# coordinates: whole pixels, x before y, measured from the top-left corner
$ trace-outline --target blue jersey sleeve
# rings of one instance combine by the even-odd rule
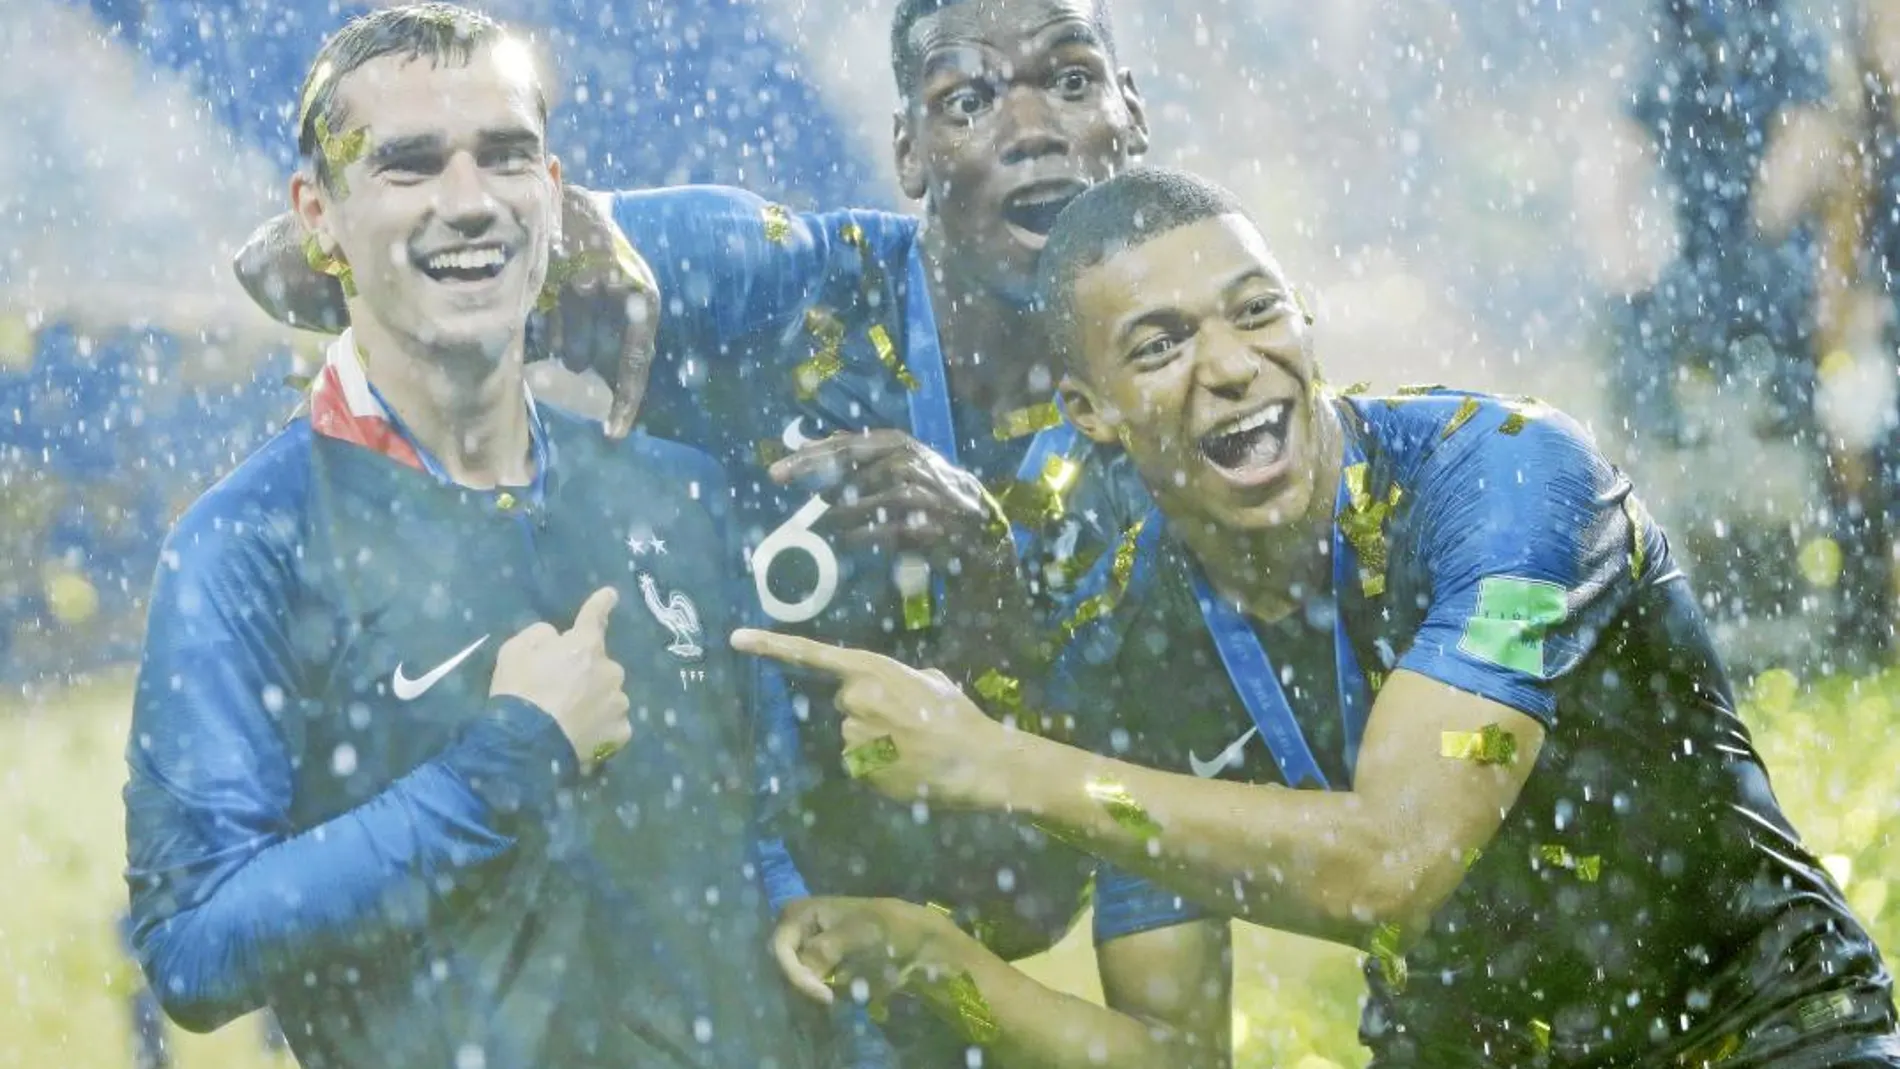
[[[304,699],[304,671],[287,624],[295,597],[292,521],[266,516],[233,516],[201,501],[167,541],[153,595],[128,749],[129,779],[125,792],[133,948],[157,996],[173,1019],[190,1030],[209,1030],[264,1004],[271,987],[340,952],[372,950],[379,940],[422,928],[435,901],[466,871],[511,849],[514,823],[545,812],[575,773],[575,756],[555,721],[524,701],[496,699],[440,757],[423,764],[362,805],[310,828],[292,823],[296,751],[286,730]]]
[[[1096,868],[1094,889],[1093,941],[1099,946],[1120,938],[1197,921],[1212,916],[1206,910],[1189,902],[1182,896],[1117,867],[1104,863]]]
[[[1594,646],[1596,635],[1630,598],[1647,565],[1664,559],[1659,534],[1647,523],[1624,478],[1570,418],[1548,410],[1526,421],[1516,434],[1499,433],[1503,408],[1491,406],[1453,434],[1423,463],[1410,490],[1415,496],[1413,526],[1428,599],[1424,619],[1398,666],[1503,704],[1548,723],[1555,711],[1554,683],[1574,669]]]
[[[867,210],[811,215],[793,213],[744,190],[714,186],[686,186],[614,193],[612,214],[617,225],[652,268],[659,284],[663,306],[659,343],[662,350],[712,352],[742,335],[798,323],[835,273],[857,270],[858,248],[883,249],[908,241],[917,224],[908,217]]]

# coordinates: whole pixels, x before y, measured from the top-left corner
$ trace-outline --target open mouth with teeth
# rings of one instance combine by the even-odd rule
[[[460,282],[469,283],[486,281],[499,275],[511,258],[503,246],[493,244],[467,247],[433,253],[417,260],[417,267],[436,282]]]
[[[1225,473],[1237,475],[1257,473],[1276,464],[1285,454],[1293,403],[1282,399],[1272,403],[1252,414],[1200,438],[1200,452],[1213,466]]]
[[[1011,226],[1039,238],[1046,238],[1061,211],[1087,187],[1083,183],[1069,181],[1038,183],[1020,190],[1005,198],[1003,205],[1004,220]]]

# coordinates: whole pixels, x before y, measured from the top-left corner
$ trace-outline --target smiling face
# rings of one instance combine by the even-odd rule
[[[557,220],[559,171],[545,150],[545,130],[532,61],[520,45],[506,39],[473,51],[464,64],[396,54],[372,59],[342,76],[337,86],[333,131],[342,143],[362,132],[360,157],[332,169],[328,183],[296,179],[292,194],[307,227],[351,264],[358,295],[350,301],[350,317],[361,335],[388,337],[409,350],[434,352],[461,362],[479,352],[489,367],[519,342],[546,273]]]
[[[1120,250],[1076,276],[1069,299],[1073,373],[1063,387],[1070,417],[1094,440],[1121,444],[1169,517],[1194,517],[1231,531],[1261,530],[1299,522],[1310,513],[1325,479],[1325,454],[1314,410],[1316,371],[1308,323],[1297,298],[1254,224],[1241,214],[1224,214],[1182,225]]]
[[[909,45],[917,60],[907,66],[906,104],[896,121],[895,149],[899,174],[908,195],[925,200],[931,223],[942,234],[956,272],[974,286],[1023,302],[1032,291],[1036,258],[1059,211],[1084,188],[1111,175],[1147,148],[1146,120],[1130,74],[1116,70],[1090,0],[960,0],[919,19],[910,27]]]

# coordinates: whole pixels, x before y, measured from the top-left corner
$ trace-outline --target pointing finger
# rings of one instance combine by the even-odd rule
[[[824,672],[839,678],[844,678],[866,669],[876,655],[795,636],[760,629],[742,628],[733,632],[731,639],[732,647],[740,652],[769,658],[788,665]]]
[[[570,632],[587,637],[604,644],[606,630],[610,615],[617,604],[619,596],[617,589],[604,586],[594,592],[580,608]]]

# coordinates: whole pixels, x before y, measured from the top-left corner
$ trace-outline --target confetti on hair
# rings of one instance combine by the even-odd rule
[[[315,128],[317,143],[328,170],[331,184],[339,197],[347,197],[350,193],[343,173],[344,169],[361,159],[367,152],[370,130],[365,125],[339,136],[332,133],[326,116],[317,116]]]

